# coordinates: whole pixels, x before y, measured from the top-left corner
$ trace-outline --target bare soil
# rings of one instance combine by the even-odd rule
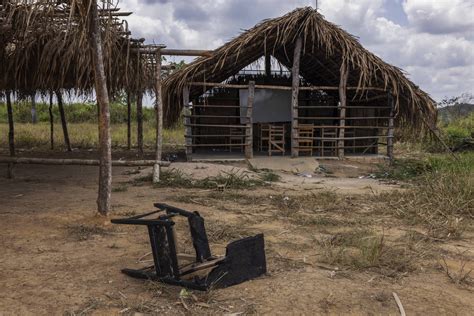
[[[371,229],[384,236],[388,250],[406,242],[408,234],[423,230],[419,227],[409,226],[388,214],[384,202],[374,202],[374,189],[393,190],[398,186],[358,177],[368,173],[373,166],[356,166],[359,171],[349,176],[336,172],[330,177],[322,176],[311,185],[298,190],[299,180],[315,180],[282,177],[282,182],[257,189],[221,192],[201,189],[155,188],[148,184],[134,185],[130,182],[134,168],[114,168],[113,212],[111,218],[128,216],[151,210],[153,202],[164,202],[201,213],[205,218],[213,252],[222,255],[226,244],[234,239],[260,232],[265,234],[268,275],[225,289],[217,289],[206,293],[195,291],[182,291],[181,288],[133,279],[120,273],[120,268],[146,266],[150,258],[147,231],[141,227],[111,225],[109,219],[95,216],[98,169],[94,167],[62,166],[16,166],[16,180],[0,179],[0,315],[58,315],[223,314],[231,315],[252,314],[339,314],[371,314],[398,315],[399,311],[391,292],[397,292],[408,315],[470,315],[474,309],[474,298],[472,284],[458,284],[449,278],[440,260],[443,255],[451,272],[456,273],[464,263],[466,271],[473,268],[473,235],[468,233],[460,240],[441,242],[420,239],[406,258],[411,264],[409,269],[393,272],[391,259],[402,263],[406,259],[398,253],[388,253],[385,267],[359,267],[328,263],[322,242],[358,228]],[[0,165],[0,174],[6,174],[5,167]]]

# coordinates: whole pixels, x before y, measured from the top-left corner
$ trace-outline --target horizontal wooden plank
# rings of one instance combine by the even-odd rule
[[[306,117],[298,116],[300,117],[296,117],[296,119],[302,119],[309,120],[307,119],[314,120],[330,120],[335,119],[335,120],[339,119],[352,120],[361,120],[380,119],[390,119],[390,117]]]
[[[204,124],[184,124],[184,126],[197,127],[215,127],[232,128],[251,128],[244,125],[222,125]]]
[[[248,119],[250,117],[246,116],[235,116],[227,115],[229,116],[224,115],[218,116],[220,115],[184,115],[184,117],[195,118],[246,118]]]
[[[12,157],[0,157],[0,163],[30,164],[55,165],[85,165],[96,166],[100,165],[99,160],[93,159],[63,159],[41,158]],[[151,166],[155,165],[156,161],[154,160],[134,160],[129,161],[121,160],[113,160],[111,165],[118,166]],[[162,166],[169,166],[171,162],[163,161],[159,161],[158,164]]]

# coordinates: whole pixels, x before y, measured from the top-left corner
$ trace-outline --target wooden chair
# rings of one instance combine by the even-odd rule
[[[260,124],[259,125],[259,137],[258,141],[259,151],[262,152],[266,150],[268,150],[269,146],[270,134],[270,124],[264,123]]]
[[[298,131],[298,141],[297,139],[298,149],[299,153],[305,152],[309,152],[309,155],[312,156],[313,154],[313,145],[314,129],[314,125],[312,124],[299,124],[297,129]]]
[[[243,135],[243,133],[244,129],[236,128],[230,128],[229,144],[229,152],[232,152],[233,144],[241,144],[240,149],[242,153],[244,151],[245,135]]]
[[[282,155],[285,155],[285,129],[284,125],[275,125],[271,124],[270,126],[269,135],[269,146],[268,151],[270,157],[273,153],[282,153]]]
[[[322,128],[321,137],[322,135],[321,148],[321,156],[324,157],[326,153],[326,149],[329,150],[330,155],[328,156],[337,156],[337,140],[338,134],[337,136],[338,129],[336,128]]]

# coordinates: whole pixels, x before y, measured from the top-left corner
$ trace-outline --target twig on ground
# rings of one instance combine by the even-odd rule
[[[399,299],[398,295],[394,292],[392,294],[394,298],[399,309],[400,313],[401,316],[406,316],[406,314],[403,306],[400,299]]]

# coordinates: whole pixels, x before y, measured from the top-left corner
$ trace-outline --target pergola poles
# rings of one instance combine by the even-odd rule
[[[394,100],[391,92],[389,92],[388,95],[388,100],[390,108],[390,112],[388,125],[387,150],[387,155],[391,164],[393,163],[393,159],[394,157],[393,153],[394,131],[394,113],[395,115],[394,106]]]
[[[127,149],[130,150],[131,148],[131,95],[128,91],[127,93]]]
[[[184,115],[185,137],[185,144],[186,148],[185,149],[187,162],[192,160],[192,142],[193,144],[192,137],[192,127],[190,126],[191,122],[190,114],[191,115],[192,114],[190,109],[189,109],[190,87],[186,85],[183,89],[183,95]]]
[[[156,163],[153,167],[153,178],[152,176],[153,183],[158,183],[160,180],[160,167],[159,162],[161,161],[162,151],[162,137],[163,115],[162,90],[161,83],[161,76],[162,56],[159,48],[158,47],[155,54],[156,60],[155,83],[156,92],[155,90],[156,98],[155,110],[156,118],[156,144],[155,159]]]
[[[140,157],[142,157],[144,152],[143,143],[143,93],[140,89],[137,93],[136,97],[137,115],[137,142],[138,150]]]
[[[99,189],[97,201],[98,211],[101,215],[107,215],[111,208],[112,163],[111,146],[110,122],[109,99],[103,60],[102,43],[100,30],[97,0],[92,0],[91,9],[90,42],[91,40],[96,95],[99,108],[99,159],[100,163],[99,172]]]
[[[299,77],[300,60],[302,47],[302,38],[298,37],[295,44],[294,54],[293,58],[292,77],[292,88],[291,111],[291,157],[298,157],[299,153],[298,148],[298,104],[299,86],[300,82]]]
[[[11,157],[15,157],[14,133],[13,111],[11,102],[10,91],[6,91],[7,114],[8,118],[9,130],[8,134],[9,146],[9,153]],[[7,170],[7,178],[11,179],[14,177],[13,170],[13,164],[9,162]]]
[[[339,139],[337,144],[338,150],[338,155],[339,159],[343,159],[344,157],[345,143],[344,145],[345,125],[346,114],[347,100],[347,89],[348,71],[348,67],[345,61],[343,61],[340,68],[340,81],[339,85],[340,117],[340,122],[339,127],[340,125],[338,136]]]
[[[253,111],[253,106],[255,94],[255,81],[250,81],[248,91],[248,97],[246,113],[246,127],[245,132],[246,138],[245,136],[246,141],[245,150],[245,158],[249,159],[253,158],[253,121],[252,117]]]
[[[58,105],[58,109],[60,114],[61,121],[63,132],[65,145],[68,152],[72,151],[70,143],[68,131],[63,102],[62,95],[60,90],[59,89],[56,93]]]
[[[53,93],[51,90],[50,95],[50,99],[49,106],[48,111],[49,109],[50,130],[50,147],[52,151],[54,148],[54,126],[53,107]]]

